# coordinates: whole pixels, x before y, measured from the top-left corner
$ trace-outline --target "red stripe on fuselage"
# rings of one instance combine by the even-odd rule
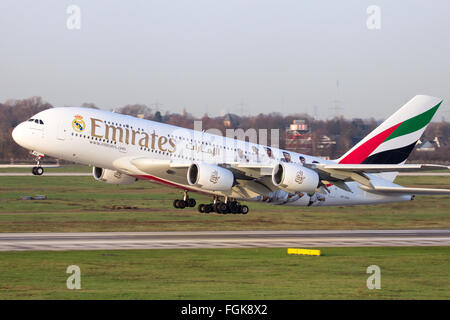
[[[174,187],[185,189],[187,189],[186,188],[182,186],[171,182],[154,176],[148,175],[132,175],[136,178],[146,180],[152,180],[156,182]]]
[[[401,123],[396,125],[389,128],[373,137],[364,143],[344,158],[338,163],[342,164],[361,164],[380,144],[384,142],[389,135],[396,130]]]
[[[209,194],[208,192],[204,192],[192,189],[193,188],[186,187],[183,185],[177,184],[160,178],[150,175],[133,175],[133,177],[144,180],[151,180],[156,182],[162,184],[177,188],[184,190],[200,193],[205,194]]]

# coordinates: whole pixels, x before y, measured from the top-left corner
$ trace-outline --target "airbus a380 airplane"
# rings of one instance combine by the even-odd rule
[[[21,146],[32,151],[39,163],[33,170],[34,175],[41,175],[44,171],[38,160],[45,155],[93,166],[93,175],[96,180],[114,184],[130,184],[141,178],[179,188],[184,192],[183,198],[173,201],[176,208],[194,207],[196,203],[187,192],[199,192],[211,195],[213,199],[212,203],[198,205],[199,212],[238,213],[248,214],[248,206],[238,204],[240,200],[257,201],[280,205],[301,206],[327,206],[387,203],[412,200],[415,195],[450,195],[450,190],[417,188],[405,188],[393,183],[398,172],[443,169],[449,169],[445,166],[404,163],[443,100],[434,97],[419,95],[412,99],[340,158],[333,161],[210,134],[100,110],[74,107],[54,108],[43,111],[17,126],[12,133],[13,139]]]

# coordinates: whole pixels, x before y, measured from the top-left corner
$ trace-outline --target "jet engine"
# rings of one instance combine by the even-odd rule
[[[98,167],[93,167],[93,176],[95,180],[105,182],[110,184],[125,185],[126,185],[134,183],[137,179],[135,178],[114,170],[100,168]]]
[[[319,184],[319,175],[314,171],[310,169],[300,165],[293,163],[286,163],[282,162],[275,166],[272,172],[272,181],[274,185],[286,191],[291,192],[314,192]]]
[[[233,186],[234,181],[234,177],[233,173],[229,170],[216,165],[204,163],[193,163],[189,168],[187,174],[187,180],[189,185],[202,188],[211,191],[226,191],[230,190]]]

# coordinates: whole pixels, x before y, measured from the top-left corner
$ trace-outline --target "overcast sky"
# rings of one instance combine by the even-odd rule
[[[206,112],[214,116],[226,112],[253,114],[278,111],[286,114],[307,112],[325,118],[333,116],[335,100],[339,100],[342,108],[339,112],[347,117],[385,118],[416,94],[436,95],[445,99],[443,109],[434,120],[450,119],[450,1],[375,1],[225,0],[160,0],[156,1],[40,0],[1,0],[0,8],[0,101],[40,96],[55,106],[76,106],[88,101],[106,109],[137,103],[151,105],[159,101],[161,111],[181,112],[184,108],[198,116]],[[68,5],[77,5],[81,11],[81,29],[67,29]],[[366,24],[371,15],[366,12],[369,5],[377,5],[381,11],[380,29],[369,29]]]

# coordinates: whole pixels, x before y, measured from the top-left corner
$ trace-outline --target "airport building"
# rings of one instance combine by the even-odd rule
[[[332,137],[325,135],[320,135],[312,131],[308,120],[303,119],[294,120],[285,131],[285,149],[304,154],[309,154],[322,157],[323,158],[329,159],[330,152],[330,148],[336,144],[336,142]]]

